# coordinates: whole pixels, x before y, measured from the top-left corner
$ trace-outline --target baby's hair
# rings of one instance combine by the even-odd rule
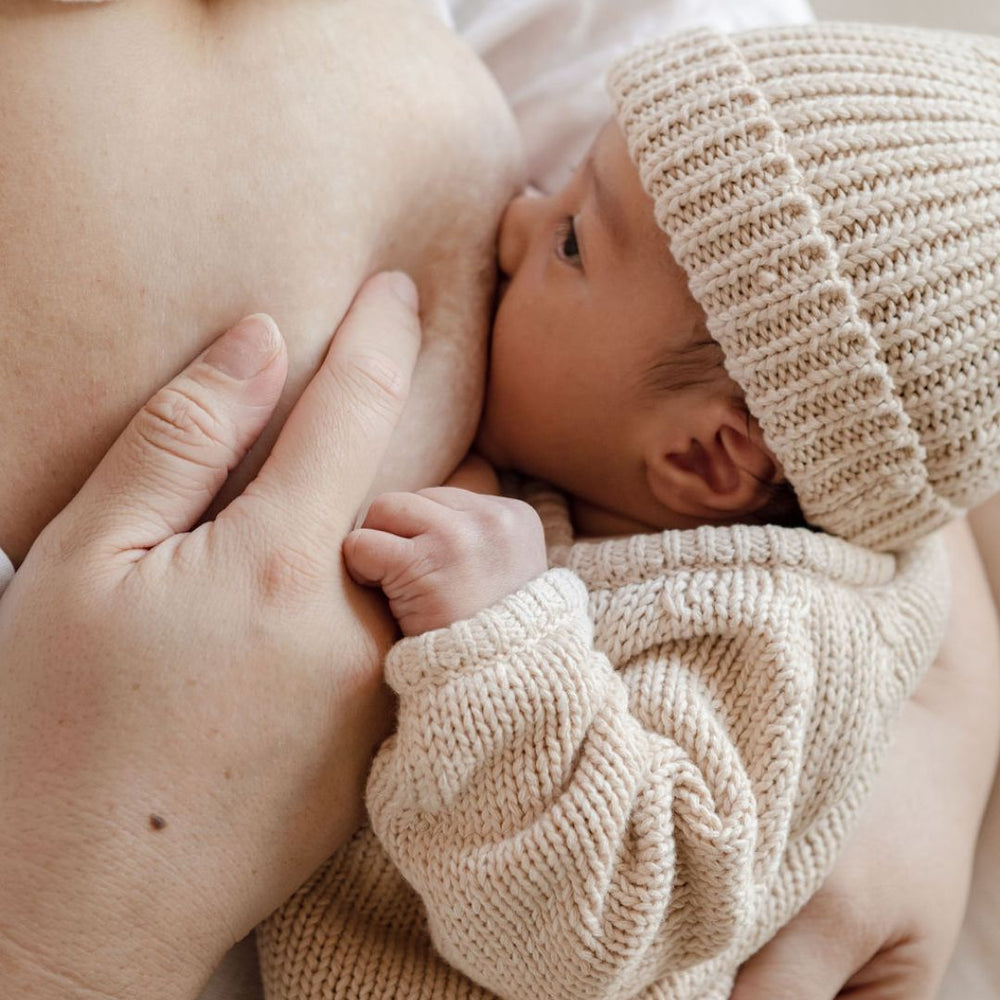
[[[790,481],[785,478],[775,481],[766,481],[754,476],[768,495],[766,502],[759,508],[745,517],[747,522],[757,524],[770,524],[785,527],[810,527],[802,512],[800,504]],[[745,411],[749,428],[750,417],[749,411]]]
[[[655,397],[718,381],[721,387],[728,383],[731,397],[742,402],[742,396],[738,387],[730,378],[724,367],[724,355],[721,347],[709,334],[704,320],[700,319],[696,323],[687,342],[679,348],[673,347],[654,362],[644,375],[643,388]]]
[[[643,389],[655,397],[677,392],[693,387],[718,383],[720,392],[737,404],[745,415],[748,435],[750,434],[752,417],[738,386],[725,370],[723,349],[710,335],[704,320],[700,319],[696,323],[687,342],[679,348],[674,346],[650,366],[643,377]],[[745,516],[748,523],[771,524],[787,527],[807,527],[798,499],[790,482],[785,477],[773,482],[754,477],[767,494],[767,500],[754,512]]]

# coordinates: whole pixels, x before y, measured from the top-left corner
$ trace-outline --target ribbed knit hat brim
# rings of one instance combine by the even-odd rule
[[[657,216],[725,355],[726,365],[790,480],[809,523],[874,549],[899,549],[1000,488],[1000,40],[899,28],[820,24],[727,37],[704,29],[639,48],[614,69],[608,82],[630,150]]]

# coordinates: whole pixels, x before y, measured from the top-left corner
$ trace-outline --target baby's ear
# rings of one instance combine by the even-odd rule
[[[729,521],[753,514],[767,503],[772,485],[779,479],[780,468],[765,444],[757,423],[737,401],[726,398],[694,401],[684,421],[665,423],[660,434],[651,438],[645,457],[648,487],[659,503],[674,512],[705,521]]]

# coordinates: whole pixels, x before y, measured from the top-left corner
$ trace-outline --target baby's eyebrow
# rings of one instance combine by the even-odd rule
[[[597,169],[592,151],[584,162],[584,177],[592,188],[597,208],[597,213],[603,228],[618,247],[624,247],[627,243],[627,231],[621,205],[615,190],[607,184]]]

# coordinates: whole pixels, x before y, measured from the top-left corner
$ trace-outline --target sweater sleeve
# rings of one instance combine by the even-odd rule
[[[669,716],[684,719],[689,742],[632,714],[629,700],[642,702],[642,661],[616,669],[594,648],[586,589],[571,572],[557,568],[469,621],[397,643],[385,664],[387,680],[399,695],[398,729],[375,760],[367,791],[371,822],[389,857],[422,897],[435,946],[448,962],[501,997],[582,999],[631,996],[654,981],[725,951],[753,918],[753,883],[761,876],[756,789],[714,712],[711,698],[672,705]],[[659,657],[655,669],[668,686],[671,665]]]

